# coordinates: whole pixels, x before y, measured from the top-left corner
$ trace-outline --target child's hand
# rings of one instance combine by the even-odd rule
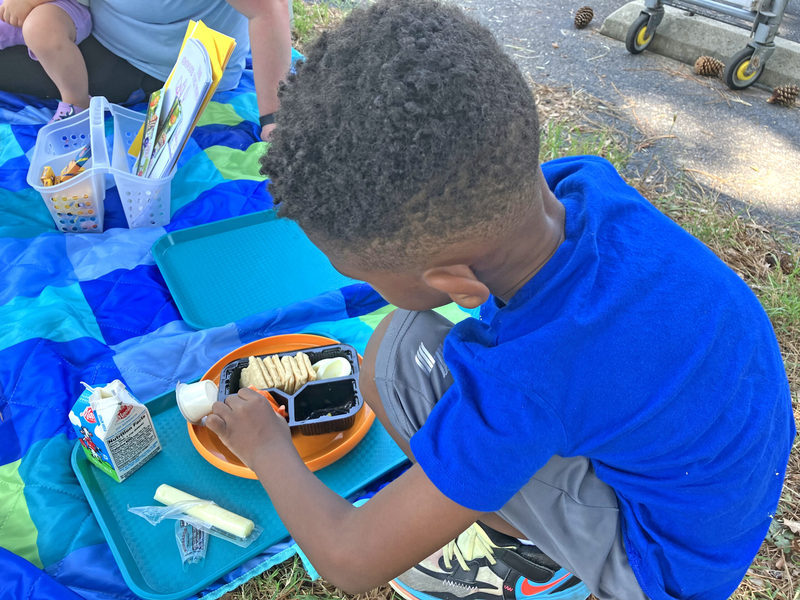
[[[212,414],[206,417],[206,426],[217,435],[224,444],[241,459],[244,464],[254,470],[259,460],[269,460],[288,451],[296,452],[292,443],[290,431],[285,419],[278,415],[266,399],[255,391],[248,389],[240,389],[237,395],[228,396],[224,402],[216,402]]]
[[[3,0],[3,3],[0,7],[0,19],[13,26],[17,27],[21,27],[28,15],[35,5],[31,0]]]

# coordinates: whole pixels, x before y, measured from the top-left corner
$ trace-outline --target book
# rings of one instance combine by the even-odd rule
[[[136,161],[133,168],[133,172],[139,176],[143,176],[147,170],[151,157],[160,119],[161,108],[163,96],[163,89],[158,89],[151,94],[149,100],[144,125],[144,138]]]
[[[206,48],[199,40],[189,39],[182,49],[167,85],[163,89],[163,99],[161,111],[163,123],[156,138],[156,143],[165,142],[159,148],[158,156],[153,158],[145,173],[146,177],[157,178],[165,177],[171,171],[192,131],[197,118],[205,105],[204,101],[212,82],[212,76],[210,62]],[[169,132],[168,138],[163,140],[161,134],[165,131]]]
[[[127,152],[137,158],[133,173],[153,178],[162,178],[172,171],[202,112],[210,100],[219,82],[236,43],[234,39],[209,28],[201,21],[190,21],[175,65],[156,99],[153,116],[149,119],[146,115],[145,121]],[[157,127],[155,135],[148,136],[148,130]],[[156,148],[160,140],[164,143]]]
[[[180,98],[176,98],[165,121],[159,129],[152,148],[153,166],[161,164],[161,156],[169,147],[169,143],[179,126],[183,117]],[[153,169],[149,169],[144,173],[150,177]]]

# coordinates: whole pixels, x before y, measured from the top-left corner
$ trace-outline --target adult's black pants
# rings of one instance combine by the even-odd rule
[[[89,94],[93,96],[105,96],[110,102],[119,103],[126,102],[133,92],[141,89],[147,95],[163,86],[163,82],[143,72],[107,49],[91,35],[78,46],[87,65],[89,84]],[[20,94],[27,94],[41,98],[60,98],[59,92],[38,61],[30,59],[26,46],[13,46],[0,51],[0,90]]]

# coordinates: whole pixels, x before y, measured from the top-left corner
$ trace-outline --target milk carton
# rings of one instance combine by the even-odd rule
[[[68,417],[77,432],[87,459],[120,483],[161,450],[160,444],[147,408],[130,394],[121,381],[115,380],[106,386],[92,388],[84,383],[86,389],[74,404]]]

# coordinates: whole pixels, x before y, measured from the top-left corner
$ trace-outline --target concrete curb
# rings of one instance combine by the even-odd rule
[[[682,10],[666,5],[664,18],[658,27],[654,38],[646,52],[654,52],[693,65],[698,57],[704,55],[713,56],[725,62],[734,54],[745,47],[749,39],[750,31],[697,15],[691,16]],[[779,37],[775,39],[776,50],[766,64],[757,83],[772,87],[789,83],[800,84],[800,44]],[[644,7],[643,2],[630,2],[609,15],[600,28],[600,33],[624,42],[628,29]]]

